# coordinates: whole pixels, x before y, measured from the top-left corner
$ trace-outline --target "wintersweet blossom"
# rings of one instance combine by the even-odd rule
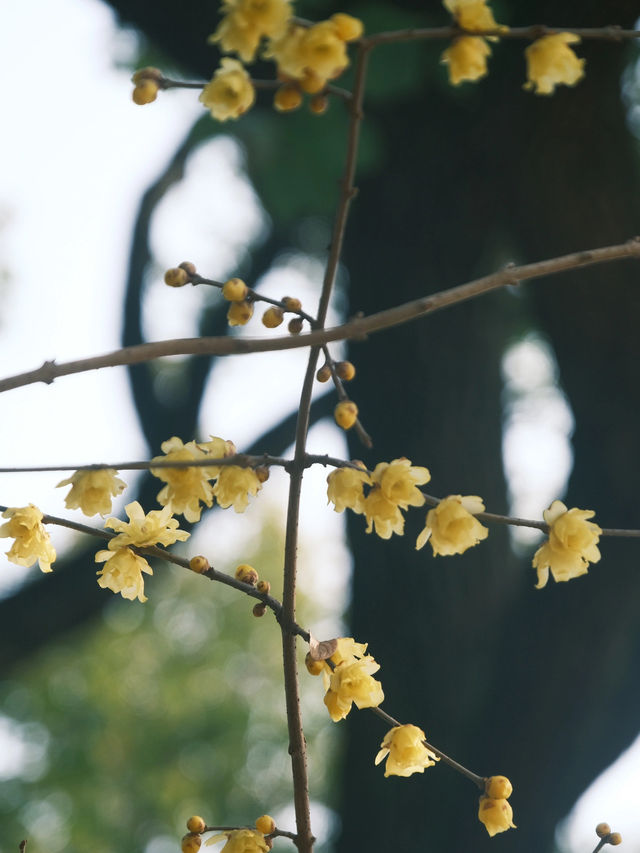
[[[371,533],[374,528],[377,535],[384,539],[389,539],[393,533],[404,535],[404,518],[398,506],[383,495],[380,486],[376,485],[365,498],[362,511],[367,521],[366,533]]]
[[[430,540],[434,556],[460,554],[488,537],[488,529],[473,516],[485,509],[482,499],[476,496],[451,495],[440,501],[436,507],[428,512],[425,527],[418,537],[415,549],[420,549]]]
[[[407,777],[417,772],[423,773],[426,767],[434,766],[439,757],[424,745],[425,735],[423,731],[415,725],[408,724],[392,728],[385,736],[375,760],[376,766],[386,758],[385,778],[391,775]]]
[[[5,510],[2,517],[10,519],[0,526],[0,537],[11,537],[15,539],[14,543],[6,554],[10,562],[21,566],[30,567],[37,561],[42,572],[52,572],[51,565],[56,559],[56,553],[50,541],[49,535],[42,523],[43,514],[34,504],[30,504],[25,507],[10,507]]]
[[[346,660],[335,666],[329,678],[329,688],[325,694],[324,701],[334,722],[344,719],[350,711],[354,702],[359,709],[377,706],[384,700],[384,694],[380,682],[373,678],[372,674],[378,671],[380,666],[370,655],[364,655],[359,659]]]
[[[253,469],[236,466],[226,466],[221,468],[217,481],[213,489],[213,493],[219,505],[223,508],[233,507],[236,513],[243,513],[247,507],[249,495],[255,496],[261,488],[261,483],[259,477]]]
[[[542,588],[547,584],[550,569],[555,582],[567,581],[588,572],[588,564],[598,562],[601,556],[597,544],[602,530],[598,525],[587,520],[595,515],[595,511],[573,508],[569,510],[563,502],[555,500],[548,509],[543,512],[544,520],[549,526],[549,539],[534,553],[533,566],[538,571],[538,582],[535,588]]]
[[[219,121],[238,118],[252,106],[255,100],[255,91],[248,74],[240,62],[230,58],[226,57],[221,60],[221,65],[215,72],[210,82],[206,84],[198,99],[209,109],[213,117]]]
[[[385,498],[399,507],[406,510],[410,506],[422,506],[425,502],[425,497],[416,486],[426,484],[432,478],[429,471],[426,467],[412,466],[411,460],[401,457],[389,463],[378,463],[372,474],[372,481],[379,486],[381,491]]]
[[[527,63],[527,82],[523,88],[527,90],[531,90],[540,95],[549,95],[553,93],[556,85],[573,86],[583,78],[584,72],[585,60],[578,58],[569,45],[581,42],[580,37],[573,33],[563,32],[542,37],[531,44],[525,51],[525,55]]]
[[[213,844],[219,841],[223,838],[227,839],[225,846],[221,849],[220,853],[266,853],[270,849],[263,834],[259,830],[243,829],[229,830],[225,832],[214,836],[205,842],[205,846]]]
[[[365,484],[370,485],[372,481],[367,471],[348,467],[341,467],[330,473],[327,478],[328,487],[327,491],[328,501],[333,503],[336,512],[343,512],[346,507],[358,514],[364,513],[364,492],[363,488]]]
[[[128,547],[114,549],[105,549],[96,553],[95,558],[96,562],[106,563],[98,573],[98,583],[100,587],[110,589],[115,593],[120,593],[123,598],[130,600],[137,599],[144,603],[147,599],[144,594],[144,581],[142,573],[153,574],[152,568],[146,560]]]
[[[479,31],[500,29],[501,30],[507,30],[508,28],[496,22],[492,11],[487,5],[487,0],[443,0],[445,8],[453,15],[459,27],[469,31]]]
[[[218,473],[206,467],[193,467],[191,468],[150,468],[151,473],[167,484],[157,495],[157,499],[160,504],[169,508],[172,513],[183,514],[186,520],[193,523],[199,521],[202,509],[201,502],[211,508],[213,501],[213,488],[209,480]],[[165,456],[155,456],[151,462],[168,461],[188,461],[205,459],[207,455],[193,440],[184,445],[180,438],[174,436],[161,444],[161,448]]]
[[[493,798],[483,795],[479,799],[478,818],[484,825],[491,837],[499,833],[515,827],[512,808],[507,799]]]
[[[125,506],[125,510],[129,518],[129,522],[125,522],[115,518],[109,518],[104,524],[119,534],[109,540],[108,548],[113,551],[130,545],[144,547],[159,544],[165,546],[171,545],[177,541],[184,541],[191,535],[187,532],[178,529],[179,521],[173,518],[169,507],[159,510],[155,510],[145,514],[143,509],[139,502],[135,501]]]
[[[476,36],[462,36],[454,40],[441,56],[441,63],[448,65],[449,80],[452,85],[458,85],[464,81],[474,82],[485,76],[488,72],[487,57],[492,53],[486,39]]]
[[[222,7],[223,18],[215,32],[207,40],[213,43],[219,42],[223,52],[237,52],[244,62],[250,62],[254,59],[256,51],[262,37],[277,38],[282,35],[292,14],[291,3],[287,0],[223,0]]]
[[[126,487],[126,483],[116,476],[118,472],[114,469],[104,469],[100,470],[78,470],[70,477],[58,483],[56,487],[73,486],[65,498],[65,506],[69,509],[80,509],[87,516],[92,516],[98,514],[104,515],[112,510],[112,497],[119,495]]]

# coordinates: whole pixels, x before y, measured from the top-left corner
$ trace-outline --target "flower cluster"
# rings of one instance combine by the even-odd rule
[[[30,504],[25,507],[5,509],[2,517],[10,519],[0,527],[0,537],[10,537],[15,539],[14,543],[6,554],[10,562],[21,566],[30,567],[37,561],[42,572],[52,572],[51,565],[56,559],[56,553],[50,541],[49,536],[42,522],[43,514],[35,505]]]
[[[415,725],[408,724],[392,728],[385,736],[375,760],[376,765],[386,759],[385,777],[392,775],[407,777],[417,772],[423,773],[426,767],[433,766],[439,759],[436,754],[425,746],[425,733]]]
[[[309,654],[306,661],[308,671],[314,675],[323,674],[326,692],[324,702],[334,723],[345,718],[350,711],[354,702],[359,709],[378,706],[383,700],[384,696],[380,682],[373,678],[372,674],[378,671],[380,666],[371,656],[366,654],[367,644],[358,643],[352,638],[339,638],[336,649],[330,657],[325,660],[313,660]]]
[[[168,484],[157,494],[157,501],[173,513],[183,514],[188,521],[193,522],[200,520],[202,504],[211,507],[215,498],[222,509],[233,506],[235,512],[242,513],[247,508],[249,495],[256,496],[268,471],[258,470],[236,466],[217,466],[215,464],[180,468],[152,468],[151,473]],[[235,455],[236,449],[232,442],[212,436],[209,442],[197,443],[193,441],[183,444],[182,440],[175,436],[162,443],[161,448],[165,456],[155,456],[151,462],[168,461],[201,461],[208,457],[214,460]]]
[[[98,573],[98,584],[103,588],[108,588],[127,599],[132,600],[136,598],[142,602],[146,601],[142,573],[153,574],[152,569],[144,558],[132,550],[131,546],[146,547],[158,544],[165,546],[188,539],[190,533],[178,529],[178,521],[173,518],[169,507],[145,514],[141,505],[136,500],[125,507],[129,523],[110,517],[104,525],[116,531],[117,535],[109,540],[108,548],[100,551],[95,556],[95,561],[106,563]]]
[[[600,552],[597,545],[602,530],[598,525],[587,520],[595,515],[595,511],[573,508],[569,510],[563,502],[555,500],[543,514],[545,522],[549,525],[549,539],[534,553],[533,566],[538,572],[538,581],[536,588],[543,588],[547,583],[550,570],[556,582],[567,581],[588,572],[588,564],[600,561]]]
[[[479,799],[478,817],[492,837],[497,834],[515,827],[512,808],[507,798],[511,795],[513,789],[510,781],[505,776],[493,776],[486,779],[485,792]]]
[[[62,480],[56,487],[71,485],[71,489],[65,498],[65,506],[69,509],[80,509],[85,515],[90,516],[98,514],[105,515],[112,510],[112,498],[120,494],[126,487],[126,483],[118,477],[116,469],[103,469],[99,470],[78,470],[69,478]]]

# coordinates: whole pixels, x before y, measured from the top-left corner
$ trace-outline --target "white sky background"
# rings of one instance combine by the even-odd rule
[[[140,108],[131,103],[129,72],[115,69],[113,58],[131,51],[131,36],[117,32],[110,9],[95,0],[36,0],[4,4],[0,49],[4,126],[0,141],[0,280],[0,377],[35,368],[48,358],[63,361],[116,349],[120,343],[121,306],[131,230],[140,195],[158,173],[187,128],[202,111],[194,92],[163,92],[156,103]],[[221,139],[194,157],[184,183],[169,193],[153,222],[152,241],[159,265],[144,313],[150,338],[191,335],[202,296],[195,288],[168,289],[161,282],[163,269],[188,258],[213,277],[232,273],[233,259],[248,235],[260,231],[260,211],[250,189],[236,174],[242,158],[230,141]],[[74,464],[144,458],[146,450],[135,421],[123,367],[58,379],[52,386],[34,385],[0,395],[0,420],[3,438],[0,465]],[[514,481],[527,482],[541,469],[540,452],[531,456],[532,436],[549,451],[548,473],[571,464],[566,442],[572,419],[553,384],[553,364],[543,346],[530,341],[504,364],[512,398],[511,431],[505,438],[506,462]],[[305,355],[302,351],[261,358],[259,370],[247,370],[252,357],[228,359],[215,373],[216,393],[209,389],[204,406],[203,431],[233,439],[240,448],[292,407],[300,382],[277,380],[283,370],[302,376]],[[567,848],[580,853],[594,849],[594,823],[604,819],[626,836],[625,851],[640,851],[640,814],[635,806],[640,753],[639,746],[619,761],[619,772],[609,771],[578,805],[564,839]],[[341,538],[341,519],[325,506],[323,470],[307,476],[302,521],[305,585],[328,575],[326,566],[344,566],[313,592],[334,601],[344,600],[348,560]],[[67,474],[48,474],[0,475],[0,504],[19,506],[32,501],[51,514],[65,515],[64,491],[51,488]],[[194,545],[211,537],[221,543],[258,535],[261,515],[249,512],[244,516],[218,512],[194,536]],[[270,295],[297,294],[313,306],[319,270],[299,265],[270,276],[263,286]],[[310,436],[310,450],[343,455],[345,445],[335,430],[320,425]],[[28,749],[0,718],[0,753],[15,764]],[[286,479],[274,474],[260,496],[269,514],[281,511]],[[537,516],[556,494],[542,495],[513,495],[520,514]],[[538,409],[539,395],[551,395],[553,418],[536,428],[528,414]],[[268,413],[262,425],[236,406],[239,382],[257,410]],[[12,566],[2,559],[0,589],[31,571]],[[219,545],[220,568],[231,570],[235,553]],[[71,540],[69,532],[53,531],[54,544],[62,548]],[[246,331],[254,336],[263,332],[257,318]]]

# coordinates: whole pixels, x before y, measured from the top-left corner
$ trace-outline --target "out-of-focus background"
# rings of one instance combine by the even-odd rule
[[[170,91],[143,109],[130,100],[132,68],[151,63],[186,79],[208,79],[218,61],[205,39],[217,23],[216,5],[54,0],[6,9],[0,55],[5,80],[0,203],[0,363],[2,375],[115,349],[123,343],[225,332],[225,308],[215,293],[165,287],[163,270],[187,259],[213,279],[238,274],[270,296],[295,295],[314,311],[344,148],[345,112],[337,102],[326,116],[274,114],[266,94],[241,122],[217,126],[190,91]],[[148,603],[126,602],[95,585],[94,545],[68,531],[52,531],[60,562],[51,576],[2,564],[0,614],[0,851],[11,850],[27,835],[31,850],[175,851],[187,816],[200,812],[208,821],[245,823],[266,810],[292,825],[277,631],[232,592],[161,564],[147,583]],[[514,851],[588,851],[600,819],[623,831],[627,850],[640,850],[640,825],[634,803],[639,750],[630,749],[590,787],[638,734],[637,545],[604,541],[602,561],[582,580],[536,592],[530,562],[535,535],[493,530],[488,543],[462,557],[439,561],[412,548],[424,514],[413,511],[404,538],[388,542],[364,535],[362,518],[343,519],[326,506],[324,470],[305,476],[300,619],[319,636],[354,635],[380,660],[389,711],[422,726],[436,744],[480,772],[511,775],[518,829],[490,842]],[[356,201],[330,323],[356,310],[371,311],[472,278],[508,260],[524,261],[624,240],[638,232],[636,55],[633,46],[601,43],[582,46],[588,76],[579,87],[542,100],[522,92],[522,44],[496,45],[488,80],[451,90],[438,60],[442,45],[420,44],[374,53]],[[640,527],[634,494],[638,376],[636,267],[626,263],[503,292],[349,348],[359,373],[352,391],[376,445],[369,453],[331,425],[332,395],[319,385],[309,446],[315,451],[362,457],[370,465],[405,454],[433,471],[433,493],[480,493],[490,509],[537,517],[554,498],[597,510],[601,525]],[[241,450],[287,452],[305,355],[304,351],[214,360],[176,359],[133,370],[115,368],[12,391],[0,397],[5,466],[113,462],[150,457],[169,436],[231,438]],[[475,792],[445,768],[409,780],[384,778],[371,765],[384,731],[364,713],[336,727],[325,714],[321,685],[302,674],[317,836],[322,851],[402,849],[489,849],[475,816]],[[206,554],[222,571],[253,562],[279,591],[286,478],[275,471],[246,513],[206,513],[184,552]],[[533,3],[493,5],[499,21],[634,26],[634,3]],[[50,514],[68,515],[58,473],[1,475],[0,504],[35,503]],[[413,3],[361,3],[339,8],[361,16],[369,30],[447,23],[445,10]],[[114,505],[114,515],[137,496],[151,509],[160,482],[126,472],[130,488]],[[339,9],[317,2],[296,9],[316,20]],[[266,334],[257,314],[242,334]]]

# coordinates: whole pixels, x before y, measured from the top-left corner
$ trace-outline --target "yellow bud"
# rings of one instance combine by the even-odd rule
[[[601,822],[596,826],[595,831],[597,835],[601,838],[609,834],[611,831],[610,825],[605,822]]]
[[[144,105],[152,102],[156,100],[159,87],[153,80],[147,79],[140,81],[135,87],[132,93],[132,100],[138,105]]]
[[[162,72],[157,67],[145,67],[135,71],[131,79],[134,84],[138,84],[143,81],[149,79],[159,84],[163,78]]]
[[[288,112],[299,108],[302,102],[302,95],[297,86],[289,84],[285,84],[276,91],[274,98],[274,105],[275,109],[281,112]]]
[[[311,70],[305,70],[304,75],[299,82],[299,84],[305,93],[312,94],[317,94],[325,88],[326,80]]]
[[[196,853],[199,851],[201,844],[201,839],[199,835],[194,833],[188,833],[183,836],[181,844],[182,853]]]
[[[356,422],[358,414],[358,408],[356,404],[348,399],[339,403],[334,410],[334,417],[337,424],[342,428],[346,430],[350,429]]]
[[[270,474],[269,468],[266,466],[259,466],[254,469],[256,475],[259,481],[262,483],[266,482],[269,478]]]
[[[608,837],[608,843],[613,846],[616,846],[622,843],[622,835],[618,832],[611,832]]]
[[[201,833],[205,830],[206,824],[202,817],[198,816],[193,816],[188,819],[187,824],[187,829],[192,833]]]
[[[343,361],[336,364],[336,371],[338,376],[344,381],[349,381],[353,379],[355,375],[356,371],[354,366],[351,362],[347,361]]]
[[[325,668],[325,665],[323,661],[314,660],[311,656],[310,652],[307,652],[305,659],[305,664],[307,669],[310,674],[316,676],[322,673]]]
[[[230,304],[227,314],[228,322],[230,326],[244,325],[249,322],[249,321],[253,315],[254,308],[252,303],[246,301],[240,302],[235,302],[235,301]]]
[[[269,581],[265,580],[261,580],[256,584],[257,591],[263,594],[269,594],[271,589]]]
[[[341,39],[348,42],[357,39],[362,35],[364,28],[362,21],[350,15],[342,13],[337,13],[331,16],[331,20],[336,28],[338,34]]]
[[[222,288],[222,294],[225,299],[232,302],[239,302],[244,301],[248,293],[248,288],[244,281],[239,278],[235,277],[227,281]]]
[[[257,602],[254,606],[252,610],[254,616],[259,618],[265,615],[267,609],[267,605],[262,602]]]
[[[195,265],[191,262],[186,261],[179,264],[179,268],[183,269],[191,279],[197,272]]]
[[[273,833],[276,827],[275,820],[269,815],[264,815],[255,820],[256,829],[264,835],[267,835]]]
[[[301,311],[302,305],[300,300],[296,298],[284,296],[281,301],[285,310],[292,312],[297,312]]]
[[[331,377],[331,371],[329,365],[325,364],[318,370],[316,374],[316,378],[318,381],[323,383],[328,381]]]
[[[186,271],[182,268],[172,268],[165,271],[164,280],[167,285],[173,287],[181,287],[187,284],[189,280],[189,277]]]
[[[312,113],[319,115],[324,114],[327,110],[329,106],[329,98],[323,94],[318,94],[311,98],[309,104],[309,108]]]
[[[288,328],[289,333],[293,335],[297,335],[302,331],[303,325],[303,319],[296,317],[289,321]]]
[[[263,325],[268,328],[275,328],[283,322],[283,311],[280,307],[272,306],[267,309],[263,315],[262,320]]]
[[[495,799],[507,799],[511,794],[513,790],[511,782],[505,776],[493,776],[486,779],[485,786],[485,792],[488,797]]]
[[[251,566],[247,564],[241,564],[236,568],[235,575],[236,579],[250,585],[255,586],[259,577],[257,571]]]
[[[198,555],[193,557],[192,557],[189,564],[192,571],[199,573],[205,573],[210,567],[208,560],[204,556]]]

